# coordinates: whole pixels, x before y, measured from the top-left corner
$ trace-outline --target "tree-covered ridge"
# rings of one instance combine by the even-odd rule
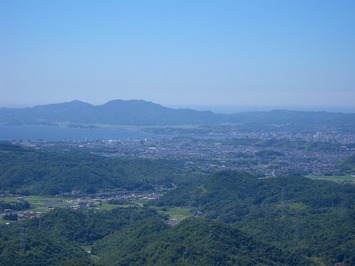
[[[226,171],[210,175],[203,183],[190,187],[179,188],[171,192],[152,204],[159,206],[187,206],[191,208],[193,213],[212,219],[216,219],[227,223],[231,223],[259,239],[276,245],[284,249],[293,250],[307,256],[319,257],[325,262],[330,264],[339,261],[353,262],[355,258],[353,256],[355,233],[355,210],[355,186],[343,185],[325,181],[316,181],[301,177],[282,177],[263,179],[258,179],[252,175],[241,172]]]
[[[23,221],[16,224],[6,225],[0,226],[0,265],[82,265],[93,265],[94,262],[83,248],[85,246],[89,246],[96,241],[134,222],[139,221],[148,217],[156,217],[156,213],[151,210],[138,209],[134,208],[123,208],[110,211],[98,212],[85,211],[81,212],[64,209],[57,209],[39,218]]]
[[[240,218],[249,213],[255,208],[267,208],[272,207],[276,210],[283,211],[291,210],[293,205],[298,204],[305,210],[311,210],[330,207],[344,207],[353,209],[355,205],[355,200],[353,196],[355,192],[355,187],[311,180],[303,177],[277,177],[261,179],[245,172],[233,171],[225,171],[212,174],[201,183],[191,187],[182,187],[173,191],[154,203],[159,206],[189,206],[210,213],[211,218],[220,218],[220,215],[226,214],[229,204],[235,204],[242,213]],[[222,219],[226,222],[232,222],[238,220],[238,215],[235,214],[226,220]],[[230,209],[234,214],[234,208]]]
[[[104,265],[308,265],[312,264],[303,258],[292,253],[283,251],[270,245],[257,241],[243,233],[237,229],[225,224],[200,218],[191,218],[182,222],[177,226],[172,228],[166,227],[163,223],[158,224],[154,221],[144,221],[127,227],[123,230],[117,232],[97,242],[94,247],[95,254],[99,254],[100,262]]]
[[[152,189],[158,184],[164,184],[169,185],[173,182],[179,182],[186,173],[180,168],[172,162],[165,160],[131,159],[107,158],[88,154],[58,153],[41,151],[8,144],[0,144],[0,192],[9,192],[25,194],[52,195],[79,190],[88,193],[92,193],[102,189],[112,189],[119,188],[132,190],[133,189]]]
[[[155,212],[149,209],[121,208],[109,212],[73,211],[65,209],[57,209],[39,218],[24,221],[14,224],[0,226],[0,265],[7,265],[148,265],[309,265],[309,261],[296,254],[288,252],[256,240],[230,225],[198,218],[187,219],[176,227],[168,227]],[[92,249],[89,254],[86,250]]]
[[[302,213],[278,217],[272,216],[256,217],[247,217],[239,222],[235,223],[237,227],[253,236],[257,239],[271,243],[283,249],[296,252],[305,256],[318,258],[326,265],[333,265],[338,262],[343,262],[347,265],[355,265],[354,246],[355,248],[355,214],[354,210],[341,208],[332,210],[328,209],[318,213]]]

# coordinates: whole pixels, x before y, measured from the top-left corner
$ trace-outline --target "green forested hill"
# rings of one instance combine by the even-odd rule
[[[171,182],[179,182],[186,173],[181,169],[171,162],[164,160],[132,159],[114,159],[85,154],[61,153],[45,152],[8,144],[0,144],[0,192],[11,192],[25,194],[31,194],[54,195],[65,192],[80,191],[91,193],[101,189],[113,189],[117,188],[130,189],[151,189],[158,184],[171,184]]]
[[[149,222],[145,221],[128,227],[109,236],[97,242],[94,246],[95,254],[99,255],[100,261],[104,265],[309,265],[310,263],[301,257],[256,240],[248,236],[237,229],[222,223],[199,218],[191,218],[181,222],[178,226],[171,228],[166,227],[163,223],[159,225],[155,222]]]
[[[208,218],[214,219],[233,224],[259,239],[276,245],[283,248],[296,251],[306,256],[321,257],[326,263],[331,263],[344,260],[348,262],[355,262],[354,252],[355,226],[355,186],[342,185],[324,181],[315,181],[300,177],[283,177],[264,179],[258,179],[248,173],[228,171],[212,174],[202,183],[192,187],[179,188],[167,194],[153,204],[157,206],[186,206],[191,208],[193,212]]]
[[[280,215],[290,213],[295,210],[312,211],[324,208],[335,208],[342,207],[354,209],[355,204],[355,200],[353,196],[355,192],[355,186],[346,186],[324,181],[316,181],[301,177],[279,177],[263,179],[259,179],[252,175],[244,172],[232,171],[225,171],[212,174],[201,183],[191,187],[182,187],[173,191],[152,204],[159,206],[185,206],[196,208],[200,211],[204,212],[209,218],[217,218],[225,222],[229,223],[237,221],[241,219],[246,215],[254,215],[261,216],[267,210],[268,215],[271,213]]]
[[[70,266],[79,265],[95,265],[92,259],[84,249],[85,246],[89,246],[98,240],[116,231],[120,230],[129,224],[151,217],[156,217],[156,214],[150,210],[131,208],[121,208],[110,211],[99,212],[87,211],[73,211],[65,209],[57,209],[47,214],[40,218],[23,221],[16,224],[6,225],[0,225],[0,265],[14,266],[23,265],[66,265]]]
[[[237,229],[225,224],[200,218],[190,218],[175,227],[170,227],[163,223],[156,213],[149,209],[121,208],[108,212],[74,211],[62,209],[57,209],[38,219],[29,220],[6,226],[0,226],[0,265],[14,266],[19,265],[108,265],[241,265],[313,265],[310,261],[290,252],[286,252],[273,246],[256,240]],[[92,249],[90,254],[84,251]]]

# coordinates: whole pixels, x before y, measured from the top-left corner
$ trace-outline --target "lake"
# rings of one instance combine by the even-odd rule
[[[72,140],[84,140],[86,139],[91,140],[128,139],[137,139],[154,138],[158,138],[158,136],[139,131],[130,130],[114,129],[110,129],[94,128],[90,129],[82,128],[58,127],[54,126],[34,125],[0,125],[0,140],[30,140],[34,141],[39,140],[51,141]]]

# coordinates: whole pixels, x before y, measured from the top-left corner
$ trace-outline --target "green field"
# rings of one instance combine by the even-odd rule
[[[177,207],[173,207],[169,208],[164,207],[162,208],[156,208],[159,214],[166,216],[169,218],[169,222],[173,224],[177,224],[183,220],[190,216],[190,209],[186,208]]]
[[[339,183],[344,183],[355,184],[355,176],[306,176],[309,178],[315,180],[324,180],[331,181]]]
[[[68,198],[51,197],[39,196],[23,196],[22,199],[30,203],[31,209],[31,211],[36,212],[47,212],[52,208],[61,207],[65,207],[69,205],[68,200]],[[17,197],[2,197],[0,200],[6,202],[16,202],[18,201]]]
[[[125,204],[113,204],[107,203],[103,203],[101,204],[100,204],[94,207],[95,208],[100,210],[104,210],[109,211],[116,208],[126,208],[132,206],[137,206],[129,203]]]
[[[22,199],[30,203],[31,208],[30,210],[34,212],[47,212],[54,208],[62,208],[76,205],[75,199],[62,197],[40,196],[23,196]],[[142,207],[149,200],[143,199],[133,199],[121,204],[117,204],[101,203],[92,207],[100,210],[111,210],[117,208],[138,207]],[[17,202],[19,197],[2,197],[0,200],[6,202]]]
[[[45,212],[49,210],[49,207],[55,208],[58,207],[63,207],[68,206],[67,202],[68,198],[49,197],[39,196],[24,196],[23,198],[24,200],[29,202],[31,206],[31,209],[38,211]]]
[[[129,202],[127,203],[130,203],[134,205],[135,206],[144,207],[142,206],[150,200],[147,199],[132,199],[127,201]]]
[[[32,212],[38,212],[45,213],[49,211],[54,208],[62,208],[76,205],[75,199],[60,197],[33,196],[22,196],[23,200],[28,201],[30,204]],[[190,216],[190,211],[188,208],[174,207],[168,208],[156,208],[159,214],[166,216],[171,224],[177,224],[186,218]],[[149,200],[143,199],[133,199],[128,201],[121,204],[110,204],[106,202],[101,203],[91,207],[100,210],[104,210],[108,211],[117,208],[125,208],[133,206],[142,207]],[[8,202],[15,202],[18,200],[17,197],[4,197],[0,199]]]
[[[17,221],[11,221],[0,219],[0,225],[4,225],[8,223],[9,224],[16,222]]]

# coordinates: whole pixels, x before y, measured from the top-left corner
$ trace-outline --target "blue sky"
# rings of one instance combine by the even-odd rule
[[[101,104],[113,99],[141,99],[151,101],[167,106],[241,106],[316,107],[355,107],[355,0],[300,0],[296,1],[258,0],[233,1],[183,0],[146,1],[130,0],[101,1],[87,0],[41,0],[2,0],[0,4],[0,106],[29,106],[40,104],[63,102],[76,99],[95,104]]]

